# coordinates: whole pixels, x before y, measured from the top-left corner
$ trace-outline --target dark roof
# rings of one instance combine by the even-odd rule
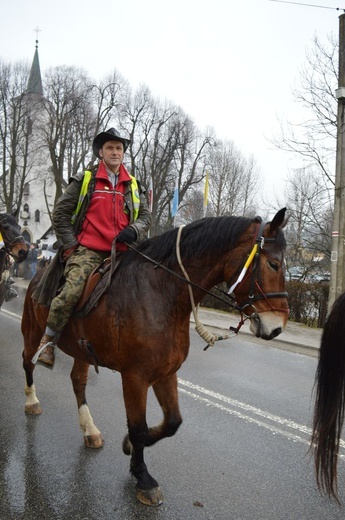
[[[43,91],[41,75],[40,68],[38,53],[38,40],[36,40],[36,47],[34,56],[32,64],[29,78],[25,94],[37,94],[43,97]]]

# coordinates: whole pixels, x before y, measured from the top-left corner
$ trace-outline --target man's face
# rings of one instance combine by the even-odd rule
[[[123,161],[124,155],[124,148],[122,143],[118,141],[110,140],[112,141],[107,141],[99,151],[99,154],[106,164],[113,172],[117,172],[120,166]]]

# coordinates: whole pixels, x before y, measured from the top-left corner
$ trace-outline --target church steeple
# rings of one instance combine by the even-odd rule
[[[43,91],[41,75],[40,68],[38,53],[38,41],[36,38],[36,45],[35,52],[32,64],[29,78],[25,94],[35,94],[43,97]]]

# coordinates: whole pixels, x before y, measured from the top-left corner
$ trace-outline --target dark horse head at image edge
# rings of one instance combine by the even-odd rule
[[[5,298],[6,288],[5,280],[3,280],[3,273],[8,267],[10,255],[16,262],[20,263],[26,259],[29,249],[28,245],[21,234],[21,229],[16,220],[14,215],[6,213],[0,213],[0,233],[3,244],[0,250],[0,309]]]

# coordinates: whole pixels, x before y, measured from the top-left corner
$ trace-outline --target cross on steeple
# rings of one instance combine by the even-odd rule
[[[41,32],[41,28],[40,30],[38,26],[34,29],[34,32],[36,32],[36,48],[38,48],[38,33]]]

